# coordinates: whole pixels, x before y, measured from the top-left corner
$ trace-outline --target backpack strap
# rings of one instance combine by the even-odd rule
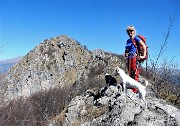
[[[132,38],[132,44],[135,46],[137,55],[138,57],[138,51],[137,44],[134,38]]]

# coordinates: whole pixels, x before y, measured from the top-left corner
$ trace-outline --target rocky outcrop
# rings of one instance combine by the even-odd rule
[[[52,125],[55,126],[59,124],[60,121],[63,126],[120,126],[136,126],[134,125],[143,126],[176,126],[180,125],[180,120],[179,122],[180,114],[180,110],[172,106],[167,104],[165,101],[151,97],[147,98],[147,102],[148,106],[146,109],[143,104],[137,96],[130,90],[129,89],[126,97],[122,92],[122,91],[120,87],[122,86],[111,86],[105,89],[104,91],[105,87],[102,88],[99,92],[103,93],[102,92],[103,89],[104,93],[98,99],[94,100],[94,91],[90,90],[89,90],[82,96],[76,96],[70,103],[67,108],[66,113],[62,114],[60,119],[57,118],[51,121],[52,122],[48,125]],[[65,120],[60,120],[64,116]],[[149,94],[147,94],[147,96],[152,96]]]
[[[108,54],[101,50],[95,50],[91,52],[84,46],[83,46],[77,41],[65,35],[61,35],[53,38],[44,40],[43,42],[38,45],[9,70],[3,81],[4,86],[1,92],[1,103],[4,101],[9,101],[13,99],[21,96],[26,97],[32,94],[42,90],[47,90],[51,88],[58,87],[71,87],[76,81],[80,80],[84,80],[88,78],[87,76],[91,67],[95,66],[100,63],[108,65],[121,63],[120,59],[116,57],[112,57]],[[105,71],[111,70],[110,65],[108,69],[108,66]]]

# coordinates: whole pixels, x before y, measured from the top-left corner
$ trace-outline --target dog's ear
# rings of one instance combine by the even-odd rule
[[[118,65],[116,68],[117,72],[118,72],[120,68],[119,67]]]

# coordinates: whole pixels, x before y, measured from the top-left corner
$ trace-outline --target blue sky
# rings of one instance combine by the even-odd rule
[[[134,25],[138,34],[143,34],[147,39],[147,43],[149,47],[149,51],[151,58],[156,57],[165,39],[163,35],[168,31],[169,18],[175,14],[175,20],[173,24],[174,25],[169,38],[167,47],[161,60],[166,56],[170,61],[175,55],[174,61],[180,64],[180,0],[0,0],[0,45],[5,45],[0,50],[0,60],[12,58],[25,55],[36,46],[44,40],[53,37],[65,34],[78,41],[83,45],[86,45],[89,50],[98,49],[102,49],[106,51],[121,54],[124,52],[124,47],[128,36],[126,33],[126,27],[129,25]]]

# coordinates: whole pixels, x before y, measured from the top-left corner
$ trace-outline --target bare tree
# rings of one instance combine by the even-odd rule
[[[175,19],[175,14],[172,18],[172,15],[169,19],[169,23],[170,21],[167,33],[165,34],[164,35],[165,40],[164,41],[161,46],[160,50],[157,56],[156,58],[155,56],[155,60],[151,59],[150,60],[151,65],[150,69],[149,69],[151,73],[155,73],[153,75],[154,80],[155,80],[157,75],[159,64],[158,65],[159,61],[159,60],[162,56],[166,49],[166,47],[168,43],[168,39],[170,36],[171,31],[173,28],[174,21]]]

